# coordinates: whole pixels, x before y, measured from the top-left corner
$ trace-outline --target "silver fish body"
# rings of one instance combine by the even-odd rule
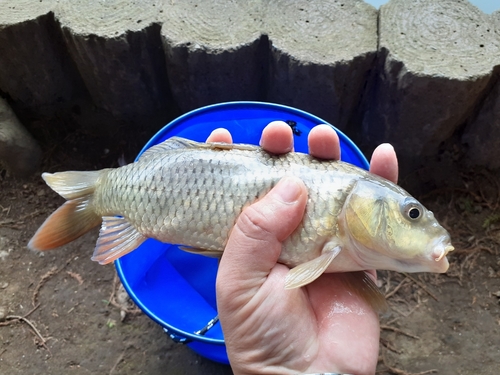
[[[103,263],[107,263],[132,250],[147,238],[183,245],[191,251],[211,255],[223,252],[231,230],[243,209],[263,196],[284,176],[291,175],[301,178],[309,191],[305,215],[300,225],[284,243],[279,261],[295,269],[297,280],[290,279],[289,286],[294,287],[305,285],[324,272],[337,272],[373,269],[388,269],[400,271],[423,271],[444,272],[449,267],[445,254],[453,249],[448,233],[437,222],[432,214],[400,187],[352,165],[338,161],[324,161],[299,153],[272,155],[258,147],[246,145],[201,144],[180,138],[172,138],[147,150],[137,162],[118,168],[92,172],[66,172],[43,175],[51,187],[78,207],[78,215],[72,219],[65,217],[76,227],[77,221],[88,222],[87,228],[104,218],[93,259]],[[66,237],[55,245],[71,240],[74,235],[55,233],[49,218],[30,242],[30,247],[43,250],[54,247],[54,243],[46,245],[50,236]],[[305,276],[312,270],[315,276]]]
[[[109,170],[101,176],[98,187],[94,194],[94,207],[100,216],[123,215],[140,233],[164,242],[179,244],[195,248],[219,251],[223,251],[230,232],[242,209],[266,194],[284,175],[293,175],[302,179],[308,188],[309,198],[305,217],[299,228],[285,242],[280,260],[291,267],[320,255],[322,245],[331,237],[338,236],[338,229],[332,217],[339,216],[347,196],[358,179],[363,178],[359,171],[348,164],[335,162],[320,162],[307,155],[298,153],[276,156],[267,153],[259,148],[252,150],[218,150],[200,148],[191,150],[181,149],[153,155],[145,160],[113,170]]]

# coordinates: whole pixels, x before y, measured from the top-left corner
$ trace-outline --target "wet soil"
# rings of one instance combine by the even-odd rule
[[[26,244],[41,223],[63,200],[50,190],[38,176],[23,182],[1,173],[0,178],[0,374],[232,374],[229,367],[209,361],[182,345],[174,343],[159,326],[137,310],[123,294],[113,266],[101,266],[89,259],[97,236],[97,230],[60,249],[45,253],[37,253],[27,250]],[[476,172],[461,176],[462,187],[431,192],[421,199],[451,232],[456,250],[450,257],[451,267],[447,275],[379,273],[380,286],[388,298],[390,309],[381,316],[382,331],[378,372],[382,374],[498,374],[500,370],[500,200],[499,179],[490,174]],[[91,169],[116,164],[116,158],[103,148],[96,160],[84,159],[77,148],[66,148],[66,155],[52,155],[44,163],[45,170]]]

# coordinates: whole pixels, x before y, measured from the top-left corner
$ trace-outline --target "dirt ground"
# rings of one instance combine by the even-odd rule
[[[36,176],[27,181],[17,181],[3,171],[0,175],[0,374],[231,374],[230,368],[204,359],[183,345],[174,343],[159,326],[124,300],[113,266],[101,266],[89,259],[98,234],[96,230],[61,249],[41,254],[28,251],[26,244],[40,224],[63,201]],[[461,187],[433,191],[421,200],[451,232],[456,251],[450,255],[451,267],[447,275],[379,273],[381,287],[388,298],[390,310],[381,316],[382,334],[378,374],[498,374],[500,370],[500,245],[500,179],[478,171],[473,174],[463,174]],[[43,170],[93,169],[116,164],[116,157],[103,147],[97,145],[98,155],[94,160],[86,159],[82,148],[62,145],[63,154],[54,151],[44,163]]]

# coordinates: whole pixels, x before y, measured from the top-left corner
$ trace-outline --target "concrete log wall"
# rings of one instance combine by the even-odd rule
[[[498,78],[500,62],[500,12],[487,16],[465,0],[391,0],[378,11],[361,0],[247,0],[144,0],[135,2],[116,0],[0,0],[0,96],[6,98],[17,111],[29,111],[32,117],[53,116],[77,103],[91,103],[103,118],[90,117],[109,127],[117,126],[113,119],[144,125],[149,121],[151,135],[171,116],[202,106],[223,101],[244,100],[270,101],[298,107],[323,118],[347,133],[368,152],[379,142],[392,142],[403,162],[403,176],[430,162],[456,163],[466,161],[470,164],[500,169],[500,91]]]

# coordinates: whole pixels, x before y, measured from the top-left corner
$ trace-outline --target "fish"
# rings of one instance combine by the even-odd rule
[[[336,160],[321,160],[307,154],[295,152],[280,155],[272,154],[257,146],[243,144],[201,143],[178,137],[172,137],[144,152],[136,162],[118,168],[93,171],[72,171],[42,174],[44,181],[67,201],[45,220],[28,244],[29,249],[43,251],[66,245],[101,223],[99,235],[92,258],[101,264],[107,264],[135,249],[148,238],[179,245],[183,250],[208,256],[221,257],[232,228],[243,209],[263,197],[285,176],[298,176],[308,189],[308,198],[304,216],[299,226],[283,243],[279,261],[290,268],[285,281],[285,289],[299,288],[312,282],[322,274],[332,272],[363,276],[349,279],[366,299],[380,292],[364,271],[373,269],[406,272],[446,272],[449,266],[446,255],[454,249],[449,234],[430,211],[398,185],[351,164]]]

